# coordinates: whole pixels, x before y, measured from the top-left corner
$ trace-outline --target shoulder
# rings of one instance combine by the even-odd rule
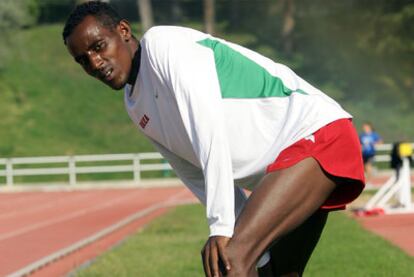
[[[375,139],[380,139],[380,135],[376,132],[373,132],[373,137],[374,135]]]
[[[142,40],[146,41],[150,41],[168,36],[172,29],[176,29],[172,26],[155,26],[146,31],[142,37]]]
[[[208,35],[199,31],[189,28],[185,27],[173,26],[156,26],[149,29],[142,37],[141,42],[150,44],[155,43],[161,42],[165,43],[171,42],[178,43],[182,41],[195,41],[206,38]]]
[[[194,51],[194,47],[201,47],[197,42],[211,36],[201,32],[190,28],[174,26],[157,26],[149,29],[140,40],[140,44],[145,55],[147,55],[153,64],[166,64],[173,60],[176,61],[184,58]]]

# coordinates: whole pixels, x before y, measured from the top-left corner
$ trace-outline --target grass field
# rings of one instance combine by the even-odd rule
[[[136,129],[129,118],[124,108],[122,91],[115,92],[85,74],[79,65],[73,62],[64,45],[61,37],[62,25],[45,25],[19,32],[14,36],[15,48],[11,51],[7,68],[0,72],[0,129],[8,131],[3,132],[0,139],[0,156],[4,157],[25,156],[40,156],[53,155],[143,152],[153,150],[152,146]]]
[[[101,256],[89,266],[76,273],[80,277],[103,276],[143,276],[147,277],[182,276],[203,276],[199,251],[203,245],[208,234],[203,208],[199,205],[191,205],[179,207],[161,218],[156,220],[137,234],[130,237],[117,247]],[[345,212],[336,212],[331,214],[322,238],[313,255],[308,265],[305,276],[389,276],[411,277],[414,270],[414,259],[384,240],[362,229],[358,223]]]
[[[129,118],[124,108],[123,91],[114,91],[84,73],[81,67],[73,61],[66,49],[61,36],[63,24],[45,25],[20,31],[13,36],[13,47],[7,60],[7,66],[0,70],[0,131],[0,157],[39,156],[81,154],[99,154],[141,152],[153,151],[154,149],[148,140],[142,136]],[[244,43],[254,42],[254,37],[250,35],[228,35],[229,38]],[[197,24],[194,28],[201,28]]]
[[[144,152],[154,150],[149,142],[140,135],[125,112],[122,92],[115,92],[85,74],[79,65],[73,62],[64,45],[61,36],[63,24],[53,24],[51,25],[42,25],[22,30],[13,34],[13,46],[6,60],[4,68],[0,68],[0,146],[0,156],[3,157],[114,153]],[[381,127],[378,131],[383,134],[389,128],[391,133],[399,134],[403,129],[408,139],[412,124],[412,109],[407,111],[401,116],[391,109],[379,110],[381,116],[375,116],[378,109],[374,103],[355,101],[351,94],[348,101],[346,96],[353,91],[347,91],[341,104],[354,115],[356,123],[362,121],[366,116],[367,105],[375,105],[369,113],[371,117],[383,119],[378,124],[388,120],[396,121],[392,128]],[[219,23],[217,32],[219,36],[246,46],[280,62],[286,62],[300,73],[306,69],[283,60],[276,50],[269,45],[260,42],[255,33],[229,33]],[[322,79],[314,84],[335,98],[337,87],[326,84],[330,76],[323,75]],[[200,29],[202,25],[193,23],[187,25]],[[397,94],[389,90],[390,98],[394,99]],[[362,95],[356,89],[357,100]],[[316,66],[310,72],[319,72]],[[394,106],[400,106],[406,102],[401,102]],[[345,81],[347,76],[343,76]]]

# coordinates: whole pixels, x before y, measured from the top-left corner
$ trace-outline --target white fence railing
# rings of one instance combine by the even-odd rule
[[[60,156],[38,157],[4,158],[0,160],[0,177],[5,177],[7,186],[13,186],[14,182],[14,177],[19,176],[61,175],[69,175],[69,185],[76,185],[78,174],[107,173],[123,173],[128,172],[133,173],[133,179],[138,183],[141,179],[141,173],[145,171],[160,171],[171,170],[171,166],[166,162],[162,160],[162,156],[158,153],[137,153],[135,154],[115,154],[93,155]],[[120,160],[126,164],[116,165],[98,164],[104,162],[119,162]],[[158,159],[158,163],[147,163]],[[59,166],[51,166],[59,163]]]
[[[141,179],[141,173],[147,171],[160,171],[171,170],[171,166],[163,160],[159,153],[154,152],[152,153],[112,154],[94,155],[59,156],[43,157],[34,157],[6,158],[0,159],[0,177],[5,177],[7,186],[13,186],[14,182],[14,177],[21,176],[59,175],[69,175],[69,185],[76,185],[78,174],[107,173],[123,173],[127,172],[132,173],[134,181],[139,182]],[[383,144],[375,146],[378,152],[373,162],[378,163],[386,163],[391,161],[390,152],[392,148],[392,144]],[[102,164],[102,162],[106,162],[110,163],[124,161],[124,164]],[[158,163],[147,163],[158,159]],[[51,167],[54,164],[60,164],[60,166]],[[42,167],[33,167],[37,165],[43,165]]]

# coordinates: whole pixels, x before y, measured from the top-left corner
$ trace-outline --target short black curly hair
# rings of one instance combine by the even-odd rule
[[[66,40],[68,36],[70,36],[73,31],[84,19],[86,17],[90,15],[94,16],[103,26],[107,27],[112,30],[117,26],[122,19],[116,11],[108,4],[104,2],[98,1],[90,1],[79,5],[78,4],[75,8],[71,13],[66,21],[62,34],[64,43],[66,44]]]

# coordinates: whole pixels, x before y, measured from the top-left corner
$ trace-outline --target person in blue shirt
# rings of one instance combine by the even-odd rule
[[[361,146],[365,172],[367,181],[371,178],[372,174],[372,165],[373,159],[376,153],[375,145],[382,143],[382,139],[377,132],[375,132],[373,127],[371,123],[367,122],[365,122],[362,127],[363,130],[359,137],[360,139]]]

